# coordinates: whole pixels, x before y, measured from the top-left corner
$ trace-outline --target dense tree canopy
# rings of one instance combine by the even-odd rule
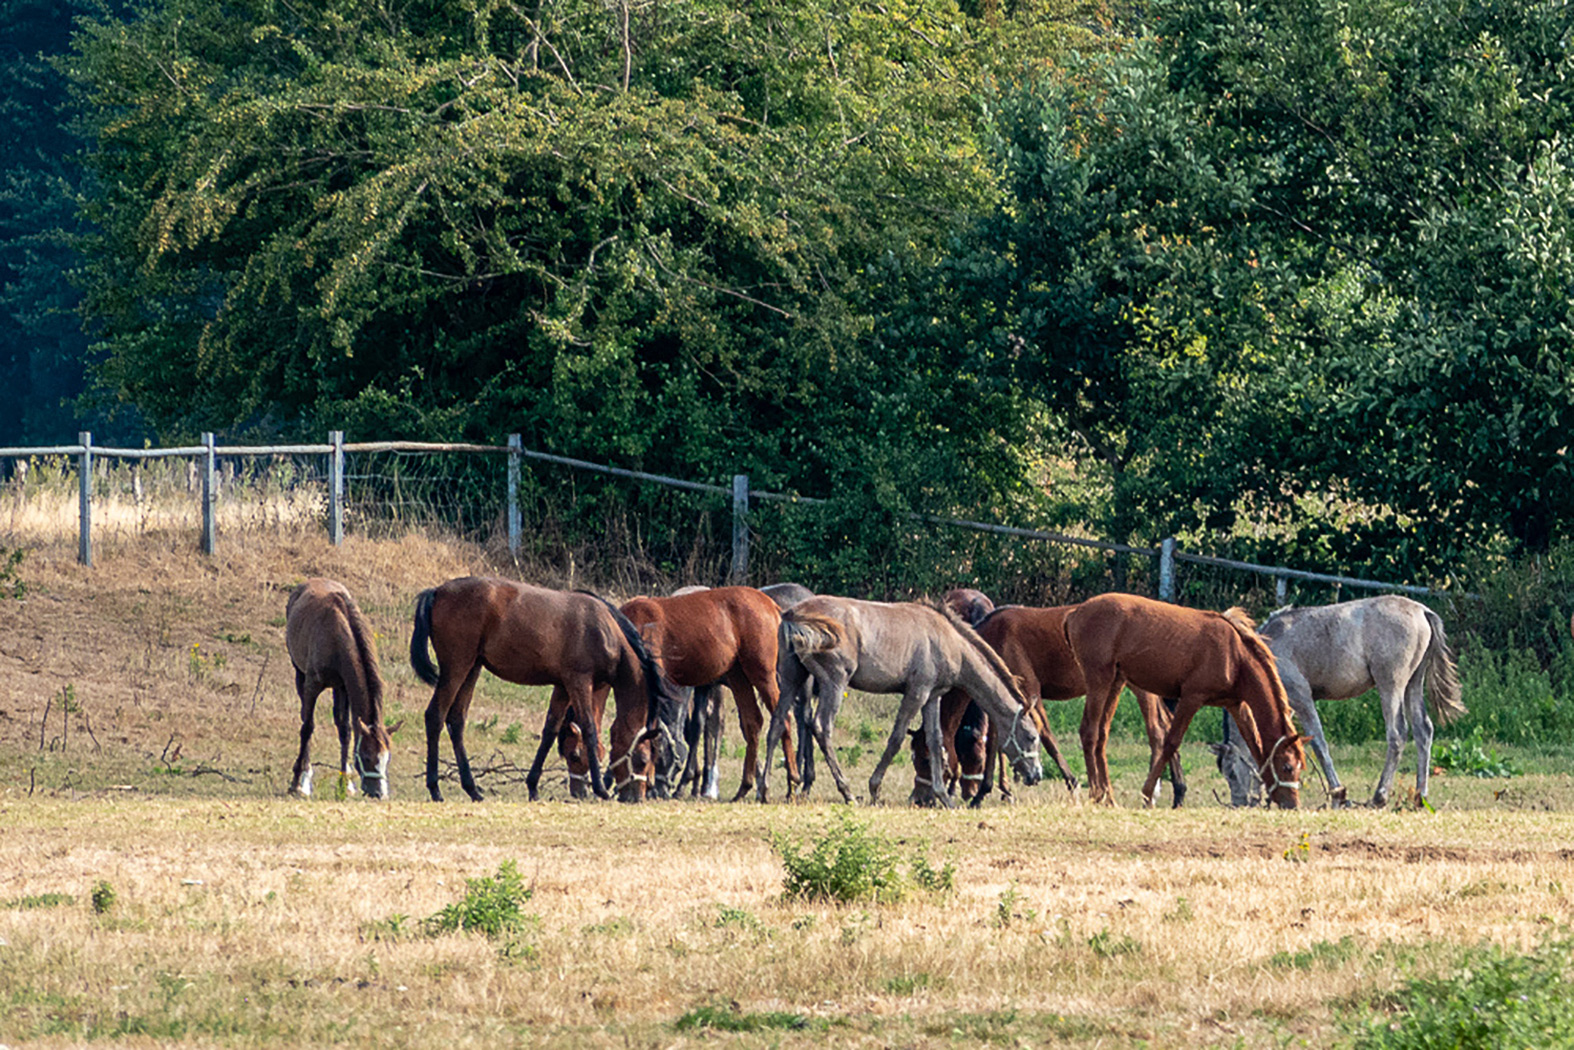
[[[147,0],[80,23],[68,71],[87,150],[85,305],[105,387],[171,438],[201,430],[488,438],[519,430],[531,445],[704,478],[746,469],[764,483],[825,495],[852,489],[869,505],[1086,525],[1112,538],[1152,541],[1170,532],[1223,552],[1390,575],[1436,574],[1472,548],[1542,550],[1574,521],[1564,425],[1572,410],[1570,26],[1562,7],[1475,0],[1306,5],[1282,0],[1151,0],[1128,19],[1047,3],[658,2],[654,0],[367,4]]]

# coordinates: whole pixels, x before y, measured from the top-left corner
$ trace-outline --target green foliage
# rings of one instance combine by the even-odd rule
[[[91,902],[94,912],[98,914],[106,914],[112,910],[117,902],[117,893],[107,881],[101,880],[95,884],[91,893]]]
[[[1527,955],[1510,955],[1495,947],[1480,947],[1468,957],[1464,966],[1448,977],[1411,979],[1393,998],[1392,1014],[1370,1021],[1358,1034],[1354,1044],[1361,1050],[1406,1050],[1427,1047],[1491,1050],[1503,1047],[1534,1047],[1543,1050],[1574,1047],[1574,990],[1570,986],[1570,942],[1554,941]]]
[[[771,833],[770,843],[785,864],[784,889],[787,897],[848,903],[865,900],[889,903],[899,901],[912,889],[944,894],[955,891],[955,868],[949,861],[936,870],[927,858],[927,845],[919,844],[914,851],[905,876],[902,871],[898,846],[838,809],[826,829],[807,849],[801,849],[788,835]]]
[[[1268,960],[1268,965],[1274,968],[1308,970],[1314,967],[1331,968],[1344,964],[1361,955],[1361,950],[1353,938],[1348,935],[1335,942],[1317,941],[1304,950],[1275,952]]]
[[[685,1013],[674,1022],[674,1027],[679,1031],[711,1030],[731,1032],[749,1032],[779,1030],[799,1030],[810,1026],[810,1019],[800,1014],[780,1011],[746,1012],[736,1003],[719,1003],[698,1006]]]
[[[1094,954],[1102,958],[1112,958],[1127,955],[1140,954],[1142,950],[1141,943],[1129,935],[1116,935],[1106,928],[1095,933],[1089,937],[1088,943]]]
[[[25,896],[0,902],[0,906],[18,910],[27,910],[69,906],[75,903],[75,899],[70,895],[56,892],[44,893],[44,894]]]
[[[1434,765],[1449,773],[1460,773],[1482,778],[1506,778],[1518,775],[1522,772],[1515,763],[1499,755],[1495,747],[1488,747],[1484,741],[1482,727],[1477,725],[1468,736],[1447,741],[1434,746],[1432,757]]]
[[[24,548],[7,548],[0,545],[0,598],[22,599],[27,591],[27,586],[20,576],[19,568],[26,552]]]
[[[422,929],[430,937],[452,932],[476,931],[493,940],[515,939],[523,935],[534,925],[536,918],[524,912],[524,905],[531,899],[532,891],[526,887],[514,861],[502,862],[496,874],[466,880],[467,891],[463,898],[422,921]]]
[[[997,902],[994,913],[990,920],[991,926],[1001,929],[1007,928],[1019,919],[1031,923],[1036,917],[1036,909],[1024,908],[1019,910],[1018,906],[1021,902],[1021,895],[1014,880],[1001,894]]]

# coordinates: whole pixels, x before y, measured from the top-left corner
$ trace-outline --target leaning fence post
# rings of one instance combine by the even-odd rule
[[[749,536],[747,519],[749,504],[749,476],[745,474],[734,474],[732,481],[733,518],[732,541],[733,552],[730,579],[732,583],[741,585],[746,582],[748,574],[749,546]]]
[[[1287,591],[1288,577],[1281,574],[1276,577],[1276,597],[1278,606],[1282,608],[1287,602]]]
[[[92,436],[90,431],[79,432],[79,444],[83,447],[79,459],[79,563],[91,567],[93,563],[91,531],[92,461]]]
[[[1165,537],[1160,544],[1159,580],[1158,589],[1160,600],[1173,603],[1175,595],[1175,559],[1177,540],[1173,537]]]
[[[343,534],[344,453],[343,431],[330,431],[329,442],[331,446],[329,469],[330,479],[329,527],[330,543],[336,546],[342,544]]]
[[[508,453],[507,480],[507,513],[508,547],[510,556],[517,559],[520,550],[522,530],[521,516],[518,496],[522,448],[522,439],[520,434],[509,434],[507,440]]]
[[[201,439],[204,448],[202,469],[202,522],[201,549],[204,554],[213,555],[216,549],[216,463],[215,436],[213,432],[202,432]]]

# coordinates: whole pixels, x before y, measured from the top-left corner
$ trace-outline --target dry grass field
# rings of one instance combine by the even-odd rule
[[[1076,806],[1049,782],[979,811],[929,812],[893,805],[853,813],[904,852],[954,866],[954,891],[913,893],[899,903],[838,905],[787,898],[772,833],[809,842],[836,819],[823,787],[811,804],[571,804],[555,764],[547,803],[526,804],[518,772],[532,755],[545,693],[485,679],[471,714],[485,804],[423,802],[419,716],[428,695],[405,663],[410,604],[417,590],[486,566],[480,551],[420,538],[329,547],[318,535],[282,533],[202,558],[181,539],[142,538],[100,551],[96,569],[78,567],[68,543],[32,550],[22,567],[25,598],[0,601],[0,1042],[7,1045],[228,1046],[920,1046],[989,1043],[1092,1047],[1330,1045],[1344,1040],[1407,977],[1449,970],[1482,941],[1520,951],[1567,933],[1574,885],[1574,788],[1559,765],[1508,780],[1435,779],[1434,811],[1228,811],[1213,798],[1223,787],[1197,742],[1185,749],[1194,789],[1187,809],[1143,811],[1132,806],[1145,752],[1128,739],[1116,749],[1119,810]],[[396,733],[393,801],[335,800],[327,700],[316,740],[319,798],[284,798],[300,722],[282,635],[284,597],[307,574],[334,576],[355,593],[378,631]],[[531,922],[511,939],[432,931],[423,923],[511,861],[530,890]],[[891,699],[854,696],[838,729],[863,779],[890,723]],[[1378,758],[1372,749],[1341,754],[1354,795],[1370,789]],[[904,764],[886,790],[897,801],[911,776]],[[737,784],[738,757],[730,751],[723,788]]]

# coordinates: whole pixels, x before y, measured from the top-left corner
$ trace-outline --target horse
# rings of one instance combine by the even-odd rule
[[[954,588],[944,595],[942,602],[961,617],[971,626],[976,628],[981,621],[995,610],[996,606],[990,598],[980,591],[970,588]]]
[[[354,740],[354,771],[360,775],[362,791],[367,798],[388,798],[387,768],[391,746],[390,731],[383,726],[383,687],[372,631],[348,590],[336,581],[313,576],[294,589],[286,603],[286,647],[295,670],[296,687],[301,706],[300,748],[293,770],[290,793],[311,796],[313,773],[309,753],[317,699],[325,688],[332,690],[334,719],[340,742],[340,768],[351,791],[351,744]]]
[[[777,710],[779,694],[777,678],[779,607],[771,597],[754,588],[737,586],[701,590],[667,598],[639,597],[621,607],[657,655],[667,679],[676,686],[700,689],[725,683],[733,694],[747,748],[741,785],[733,801],[746,797],[754,788],[758,771],[759,737],[767,722],[759,707],[762,700],[769,715]],[[788,751],[789,797],[798,784],[798,770],[794,754]],[[625,760],[614,746],[609,773]],[[620,793],[629,788],[626,780],[618,784]]]
[[[1386,725],[1387,756],[1370,804],[1380,809],[1387,804],[1408,725],[1417,755],[1416,791],[1419,798],[1427,797],[1434,720],[1428,716],[1426,700],[1430,698],[1435,723],[1443,726],[1465,714],[1454,658],[1440,617],[1424,605],[1402,596],[1386,595],[1312,608],[1287,607],[1271,614],[1258,630],[1276,657],[1279,674],[1298,722],[1303,726],[1326,777],[1335,806],[1347,805],[1347,789],[1337,777],[1315,701],[1348,699],[1377,688]],[[1231,744],[1226,723],[1226,742],[1214,749],[1236,805],[1249,803],[1255,772]]]
[[[615,694],[617,708],[612,729],[613,753],[628,753],[659,732],[655,721],[681,707],[681,700],[663,685],[659,668],[633,624],[606,599],[584,592],[562,592],[493,577],[462,577],[417,596],[410,650],[411,669],[435,691],[425,713],[427,747],[426,784],[433,801],[442,801],[437,770],[439,737],[447,725],[462,788],[472,800],[481,801],[464,746],[464,725],[475,685],[483,667],[504,680],[520,684],[553,686],[541,742],[526,779],[530,800],[536,800],[544,759],[565,718],[573,717],[585,741],[599,741],[599,724],[608,688]],[[588,753],[591,786],[600,798],[610,797],[602,781],[597,743]],[[438,660],[435,667],[428,652],[429,643]]]
[[[1242,609],[1232,609],[1223,614],[1189,609],[1129,594],[1106,594],[1085,601],[1065,614],[1064,631],[1088,687],[1081,732],[1092,801],[1114,804],[1106,757],[1108,730],[1124,683],[1155,694],[1178,699],[1175,713],[1141,791],[1146,805],[1151,806],[1162,768],[1176,752],[1193,717],[1203,705],[1223,706],[1233,713],[1245,705],[1251,717],[1237,717],[1253,757],[1266,782],[1270,799],[1285,809],[1299,805],[1299,779],[1305,757],[1272,652]]]
[[[946,746],[944,787],[948,795],[959,794],[963,802],[972,799],[982,791],[989,751],[988,720],[982,708],[962,694],[966,704],[953,704],[949,711],[944,702],[960,690],[955,690],[942,698],[941,737]],[[914,789],[909,801],[921,805],[929,799],[933,786],[930,776],[932,764],[926,735],[922,727],[909,731],[914,772]],[[1001,765],[1001,794],[1009,799],[1010,791]],[[954,724],[946,716],[957,714]]]
[[[724,712],[720,685],[695,688],[690,715],[685,727],[685,739],[689,749],[689,759],[678,786],[690,785],[690,797],[702,797],[714,800],[719,797],[719,760],[721,735],[724,725]],[[812,739],[802,712],[797,712],[799,733],[798,763],[801,788],[806,790],[813,778]],[[784,609],[814,594],[798,583],[782,582],[759,589]],[[708,589],[694,585],[675,591],[673,597]]]
[[[885,771],[899,749],[914,715],[922,711],[931,757],[931,799],[949,807],[945,793],[933,786],[942,783],[939,699],[948,690],[959,686],[981,705],[1003,734],[1003,745],[1019,779],[1030,785],[1042,779],[1037,736],[1025,700],[1005,664],[965,622],[948,610],[915,603],[891,604],[822,596],[803,601],[782,613],[782,693],[802,705],[811,676],[819,699],[810,725],[843,799],[852,802],[852,793],[831,746],[831,731],[845,690],[850,687],[872,692],[902,692],[903,700],[889,739],[869,782],[870,801],[877,801]],[[767,741],[767,765],[786,728],[786,709],[778,707]],[[768,785],[762,776],[759,798],[765,802]]]

